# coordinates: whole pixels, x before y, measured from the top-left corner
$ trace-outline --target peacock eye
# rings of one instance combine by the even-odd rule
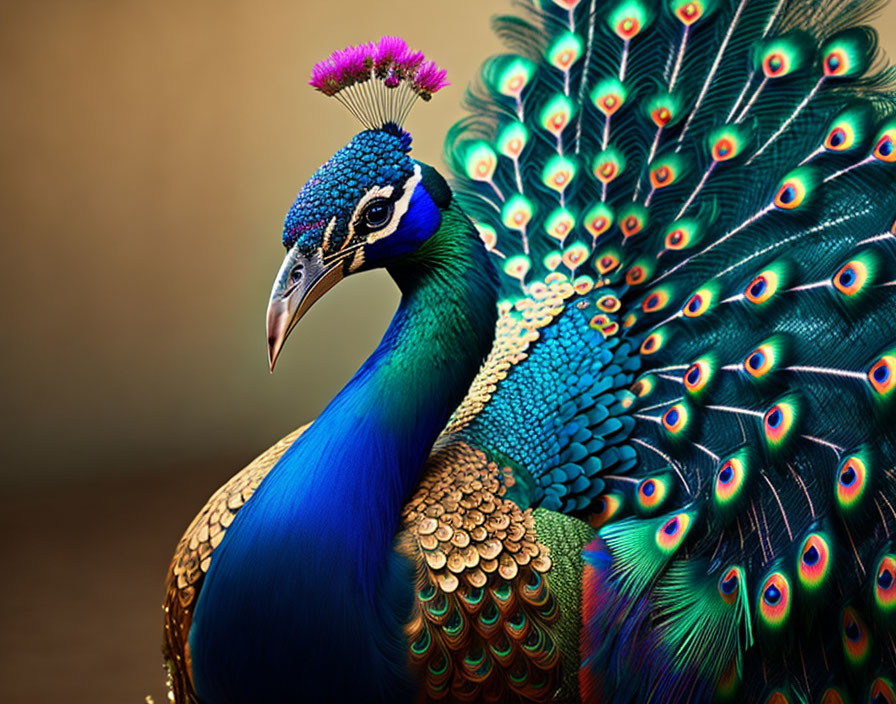
[[[297,263],[290,272],[290,277],[291,283],[296,284],[302,279],[304,266],[302,263]]]
[[[391,218],[393,210],[393,206],[391,202],[385,199],[377,199],[368,204],[363,211],[362,217],[365,224],[370,228],[375,230],[383,227],[388,223]]]

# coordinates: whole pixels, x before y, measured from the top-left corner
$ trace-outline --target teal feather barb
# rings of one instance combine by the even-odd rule
[[[865,24],[880,4],[864,0],[537,0],[517,2],[519,14],[493,20],[509,52],[487,60],[466,99],[471,114],[450,130],[444,147],[454,192],[435,170],[414,160],[401,121],[412,103],[444,86],[444,74],[395,37],[341,51],[315,68],[312,86],[343,101],[368,126],[319,170],[298,195],[284,226],[285,259],[268,308],[272,362],[290,329],[320,292],[354,271],[386,266],[405,296],[382,345],[304,436],[264,455],[217,494],[184,536],[169,575],[166,651],[178,699],[216,704],[263,693],[268,700],[367,698],[371,701],[558,702],[896,702],[896,74],[879,56],[876,33]],[[364,666],[359,677],[340,677],[353,656]],[[295,632],[313,635],[314,647],[289,640]]]
[[[878,58],[876,33],[862,23],[877,10],[876,2],[646,1],[597,2],[556,0],[523,4],[522,17],[496,17],[495,27],[512,52],[488,60],[466,99],[472,114],[450,130],[445,147],[458,195],[505,275],[500,306],[509,319],[525,317],[529,299],[559,285],[590,301],[606,292],[619,301],[613,316],[595,317],[592,326],[613,343],[633,347],[634,402],[620,414],[634,422],[617,442],[638,456],[618,469],[594,473],[598,494],[584,507],[568,500],[573,485],[560,483],[557,508],[587,517],[603,531],[586,552],[581,692],[584,699],[675,701],[718,697],[746,701],[817,701],[888,693],[896,660],[892,632],[876,598],[892,572],[885,548],[896,526],[896,437],[892,388],[896,313],[896,113],[892,91],[895,73]],[[555,430],[531,442],[524,430],[567,414],[535,387],[577,399],[576,375],[567,367],[552,382],[529,380],[531,369],[512,372],[530,390],[527,422],[516,432],[483,431],[481,442],[523,461],[536,476],[544,465],[543,444],[557,445],[563,435]],[[659,547],[663,523],[680,514],[688,518],[687,533],[669,554]],[[553,354],[599,357],[584,337],[565,333]],[[519,388],[499,388],[471,426],[487,424],[505,395],[518,404]],[[591,395],[572,414],[578,416],[594,407]]]

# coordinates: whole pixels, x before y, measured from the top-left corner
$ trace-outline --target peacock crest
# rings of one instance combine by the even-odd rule
[[[429,101],[436,92],[449,85],[446,79],[446,71],[438,68],[434,62],[426,60],[422,52],[411,50],[401,37],[384,36],[377,42],[370,42],[335,51],[326,59],[314,65],[309,85],[325,95],[336,98],[368,129],[385,129],[401,132],[404,121],[418,99]]]

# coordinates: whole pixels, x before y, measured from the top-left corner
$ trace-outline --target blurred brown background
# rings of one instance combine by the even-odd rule
[[[0,29],[0,217],[3,251],[0,368],[3,402],[0,454],[0,531],[6,577],[0,583],[0,702],[142,702],[146,694],[164,702],[159,646],[163,579],[170,553],[187,523],[214,489],[260,450],[318,413],[364,359],[391,317],[398,296],[385,274],[368,274],[343,283],[315,307],[291,339],[273,377],[267,372],[263,318],[271,283],[282,256],[279,240],[283,216],[304,179],[358,129],[347,113],[303,84],[312,64],[338,46],[399,33],[446,68],[454,84],[430,104],[417,107],[409,120],[417,158],[439,164],[444,130],[460,116],[460,95],[482,58],[500,48],[488,29],[488,16],[507,7],[498,0],[337,2],[117,0],[47,0],[4,5]],[[890,55],[896,55],[896,7],[891,6],[877,22]]]

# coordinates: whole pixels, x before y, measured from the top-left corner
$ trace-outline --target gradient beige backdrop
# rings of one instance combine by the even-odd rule
[[[304,86],[311,65],[335,48],[389,33],[401,35],[446,67],[453,85],[409,119],[417,158],[439,164],[443,132],[458,117],[461,92],[483,57],[500,49],[488,28],[488,17],[507,8],[498,0],[238,1],[45,0],[4,6],[0,28],[0,226],[2,230],[2,415],[0,528],[6,574],[0,583],[0,699],[4,702],[141,702],[148,693],[163,701],[163,677],[158,652],[162,583],[168,557],[184,527],[212,490],[260,450],[318,413],[370,351],[392,314],[398,296],[387,276],[378,272],[351,279],[320,301],[293,335],[272,377],[267,371],[263,321],[268,292],[282,254],[279,240],[283,216],[305,178],[358,129],[341,107]],[[890,7],[877,22],[892,56],[896,51],[896,8]]]

